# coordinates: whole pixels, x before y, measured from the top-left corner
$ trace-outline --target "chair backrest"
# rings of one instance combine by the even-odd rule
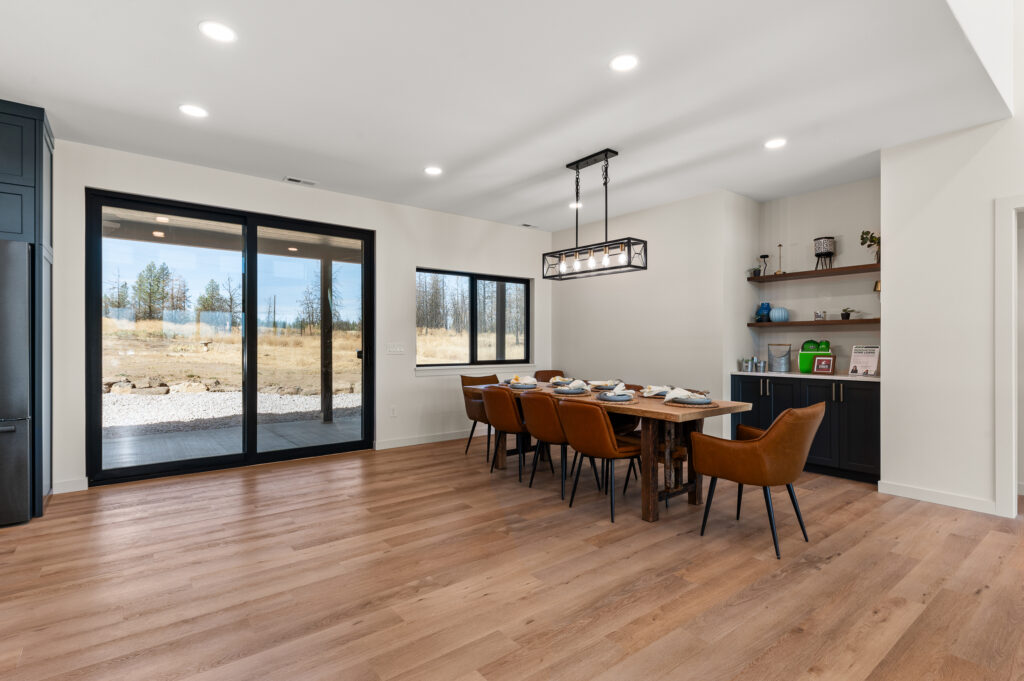
[[[535,377],[538,382],[550,382],[550,380],[556,376],[563,375],[562,370],[552,370],[540,370],[535,372]]]
[[[550,444],[560,445],[568,442],[559,417],[555,399],[547,393],[537,392],[529,392],[520,395],[520,403],[527,429],[534,438]]]
[[[754,441],[758,443],[765,458],[765,470],[769,485],[791,483],[797,479],[805,466],[811,445],[823,419],[826,403],[821,402],[807,407],[787,409],[780,414],[765,433]]]
[[[507,388],[496,386],[483,387],[483,400],[487,418],[491,425],[499,431],[510,433],[518,433],[523,431],[523,425],[518,406],[511,390]]]
[[[496,375],[482,376],[470,376],[462,375],[460,377],[463,388],[464,401],[467,417],[472,420],[480,421],[485,420],[485,416],[482,403],[482,399],[479,395],[475,395],[465,390],[465,386],[472,386],[498,383],[498,379]]]
[[[569,444],[576,450],[586,455],[607,458],[615,458],[619,456],[615,435],[607,413],[602,407],[579,400],[558,400],[558,413]]]

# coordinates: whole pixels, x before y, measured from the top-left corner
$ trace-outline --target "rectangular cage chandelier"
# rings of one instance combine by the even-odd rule
[[[606,275],[647,269],[647,241],[631,237],[608,239],[608,176],[609,159],[619,154],[611,149],[606,149],[568,164],[567,168],[575,171],[575,246],[542,254],[542,275],[544,279],[565,280]],[[602,172],[604,192],[604,241],[580,246],[579,241],[580,171],[585,168],[602,162]]]

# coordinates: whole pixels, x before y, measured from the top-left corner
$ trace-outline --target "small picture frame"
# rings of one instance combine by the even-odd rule
[[[833,355],[815,357],[812,369],[812,374],[818,374],[833,375],[835,370],[835,356]]]

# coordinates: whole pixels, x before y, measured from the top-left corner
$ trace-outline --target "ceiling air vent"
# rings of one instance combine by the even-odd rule
[[[312,180],[300,178],[292,176],[284,176],[283,181],[287,183],[305,186],[314,186],[318,183]]]

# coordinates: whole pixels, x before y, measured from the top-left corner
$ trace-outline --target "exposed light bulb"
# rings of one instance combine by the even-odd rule
[[[592,251],[591,250],[588,258],[587,263],[587,264],[590,269],[593,269],[596,265],[596,261]]]
[[[562,256],[562,257],[559,264],[559,272],[561,273],[565,273],[567,269],[567,265],[564,256]]]
[[[605,247],[603,252],[603,256],[601,262],[602,267],[606,267],[609,265],[610,261],[609,255],[607,246]]]
[[[573,265],[573,269],[574,271],[578,271],[580,269],[581,265],[581,261],[578,256],[578,253],[576,258],[574,258]]]
[[[623,247],[620,244],[620,249],[618,257],[618,261],[620,265],[625,265],[628,261],[626,253]]]

